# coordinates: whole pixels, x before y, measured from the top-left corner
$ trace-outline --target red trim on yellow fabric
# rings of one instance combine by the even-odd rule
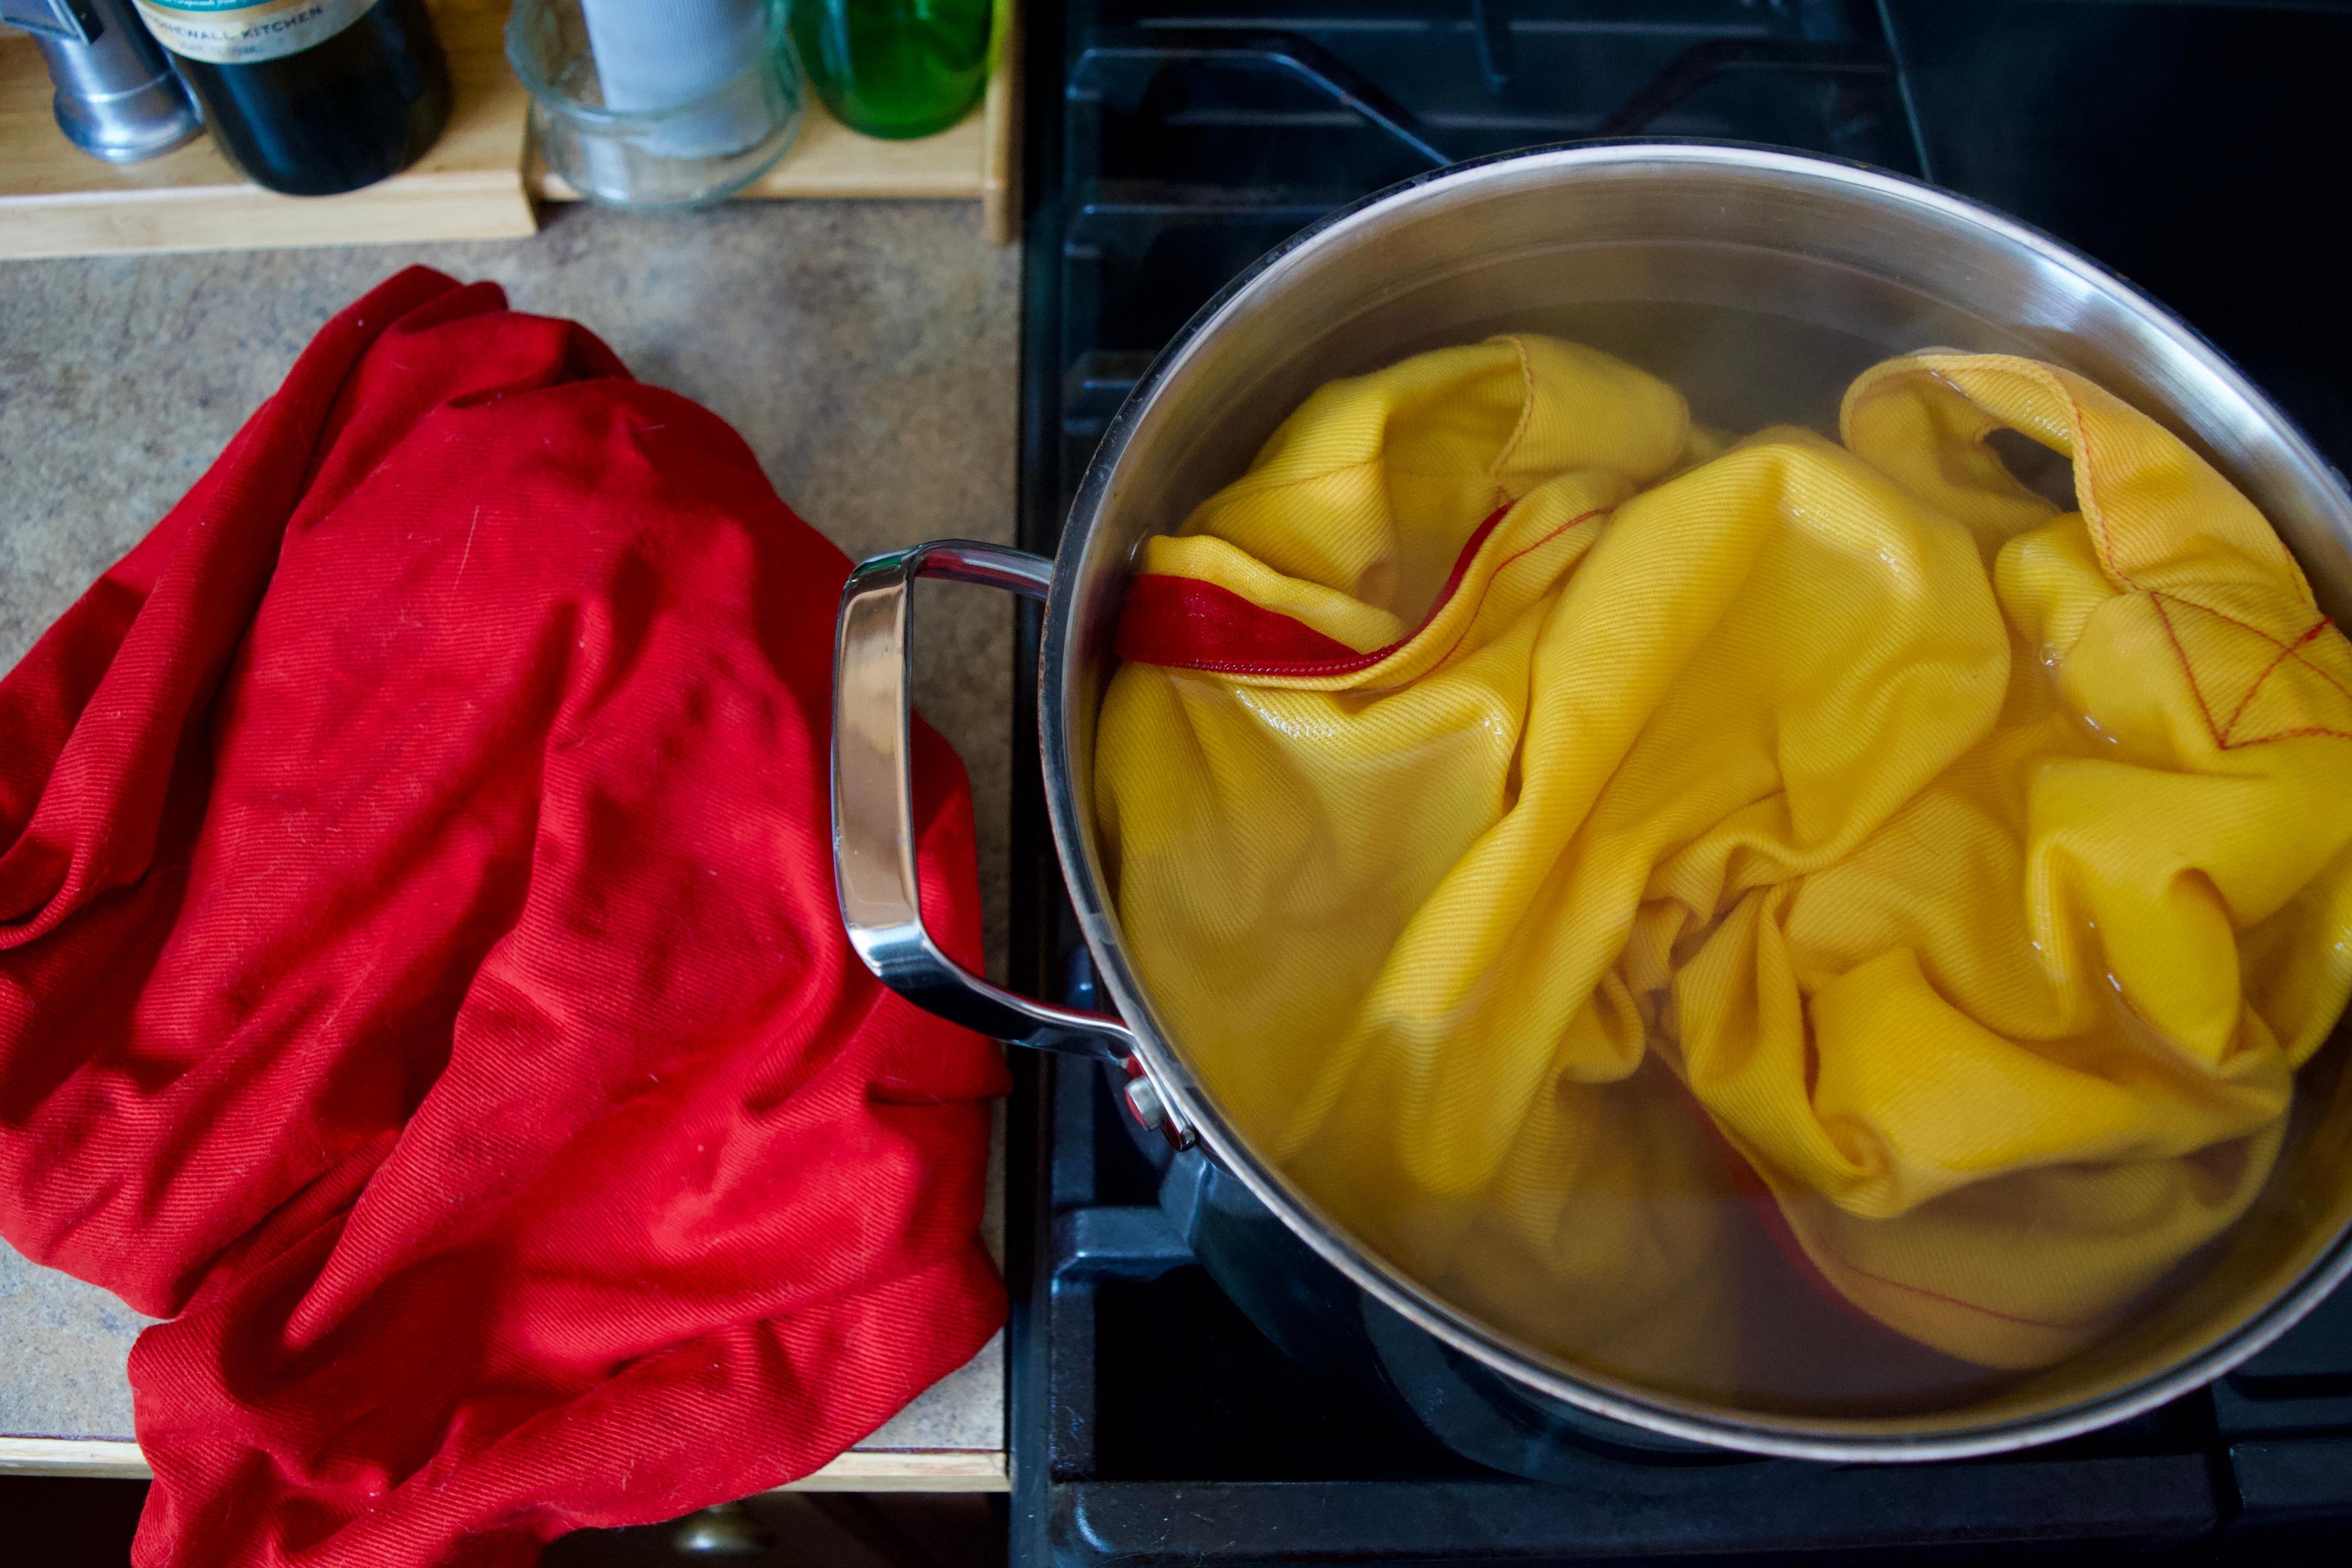
[[[1465,543],[1438,596],[1411,633],[1380,648],[1360,654],[1300,621],[1206,580],[1162,574],[1140,574],[1131,585],[1118,630],[1116,650],[1121,660],[1223,673],[1274,677],[1324,678],[1359,673],[1391,656],[1417,637],[1443,613],[1461,586],[1478,552],[1509,511],[1507,503],[1486,517]],[[1480,602],[1439,664],[1449,658],[1467,635],[1496,578],[1514,563],[1602,512],[1599,508],[1569,519],[1498,563],[1480,591]]]
[[[1132,582],[1119,625],[1115,649],[1121,660],[1233,673],[1269,673],[1301,668],[1322,672],[1332,667],[1358,667],[1372,659],[1296,618],[1265,607],[1222,585],[1196,577],[1146,573]]]

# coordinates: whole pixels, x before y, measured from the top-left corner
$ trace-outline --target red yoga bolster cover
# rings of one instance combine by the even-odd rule
[[[407,269],[330,321],[197,486],[0,680],[0,1229],[20,1249],[162,1317],[130,1356],[138,1436],[156,1475],[134,1556],[142,1565],[522,1563],[567,1529],[655,1521],[814,1470],[980,1349],[1004,1315],[1003,1289],[979,1237],[991,1099],[1006,1082],[996,1047],[890,995],[852,955],[836,913],[827,802],[832,625],[846,560],[780,502],[740,439],[705,409],[635,380],[579,325],[509,311],[499,289]],[[954,753],[918,725],[916,789],[925,911],[948,948],[976,963],[979,928],[970,795]]]

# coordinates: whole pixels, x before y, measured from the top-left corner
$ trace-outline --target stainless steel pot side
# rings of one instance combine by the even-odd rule
[[[1582,144],[1505,156],[1427,175],[1339,213],[1265,258],[1196,317],[1130,395],[1091,464],[1054,562],[996,546],[947,541],[866,562],[847,583],[839,620],[834,794],[841,908],[856,947],[883,980],[925,1007],[992,1036],[1123,1065],[1138,1112],[1215,1162],[1353,1286],[1496,1380],[1526,1407],[1588,1426],[1595,1415],[1658,1435],[1754,1452],[1832,1460],[1920,1460],[1989,1453],[2061,1438],[2133,1415],[2221,1374],[2280,1334],[2352,1270],[2352,1074],[2332,1070],[2341,1040],[2305,1074],[2294,1125],[2269,1199],[2130,1324],[2084,1354],[1965,1406],[1903,1416],[1828,1416],[1701,1403],[1625,1384],[1514,1342],[1404,1277],[1333,1225],[1282,1173],[1262,1161],[1199,1081],[1131,963],[1106,879],[1090,807],[1093,728],[1125,592],[1142,540],[1176,527],[1198,500],[1241,472],[1272,427],[1316,386],[1427,348],[1623,300],[1738,307],[1857,334],[1891,350],[1934,344],[2027,353],[2076,368],[2183,434],[2253,498],[2296,552],[2331,615],[2352,605],[2352,494],[2290,421],[2203,339],[2129,286],[2045,236],[1949,194],[1865,168],[1741,145],[1639,142]],[[1042,761],[1054,836],[1082,931],[1118,1020],[1015,997],[953,964],[924,933],[916,894],[908,757],[907,617],[910,580],[926,574],[988,584],[1045,601],[1039,700]]]

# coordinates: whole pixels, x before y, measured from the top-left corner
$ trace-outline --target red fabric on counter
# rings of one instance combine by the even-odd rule
[[[832,626],[846,560],[782,506],[734,433],[686,399],[642,384],[578,325],[508,311],[499,289],[406,270],[331,321],[199,484],[0,681],[0,1228],[21,1249],[163,1316],[131,1355],[138,1434],[157,1475],[135,1554],[143,1565],[521,1563],[566,1529],[657,1521],[814,1469],[979,1349],[1003,1317],[1003,1289],[978,1237],[990,1111],[1005,1081],[995,1047],[887,994],[850,952],[835,903],[827,793]],[[925,910],[949,949],[978,961],[970,795],[953,752],[919,724],[917,785]]]

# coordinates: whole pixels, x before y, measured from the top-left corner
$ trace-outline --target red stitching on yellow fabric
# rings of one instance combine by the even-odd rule
[[[2150,592],[2147,597],[2175,649],[2189,685],[2218,748],[2228,749],[2227,739],[2214,720],[2197,677],[2196,671],[2168,613],[2164,606],[2164,595]]]
[[[2228,751],[2294,738],[2329,736],[2352,741],[2352,731],[2322,725],[2301,726],[2256,737],[2231,739],[2236,724],[2258,688],[2278,664],[2289,658],[2325,680],[2352,700],[2352,693],[2326,671],[2304,658],[2295,651],[2316,637],[2330,622],[2324,616],[2292,643],[2285,642],[2252,625],[2206,605],[2157,590],[2144,590],[2179,657],[2186,678],[2218,750]],[[2201,611],[2253,633],[2281,650],[2246,695],[2226,728],[2216,721],[2200,686],[2195,667],[2164,604],[2168,599]]]
[[[2164,597],[2188,607],[2198,609],[2214,617],[2250,632],[2276,647],[2289,648],[2307,640],[2312,634],[2308,631],[2293,643],[2286,642],[2258,626],[2220,609],[2171,590],[2146,590],[2153,597]]]
[[[2201,602],[2187,598],[2179,594],[2159,590],[2149,590],[2151,596],[2164,596],[2248,631],[2288,653],[2301,668],[2326,681],[2351,701],[2352,692],[2323,668],[2294,652],[2315,638],[2331,622],[2329,617],[2323,616],[2292,642],[2283,641],[2264,629]]]
[[[2352,741],[2352,731],[2324,726],[2310,725],[2294,727],[2251,739],[2232,742],[2231,750],[2290,739],[2325,736]]]
[[[2315,638],[2321,631],[2330,624],[2327,617],[2324,616],[2289,647],[2289,657],[2299,666],[2326,681],[2352,701],[2352,693],[2343,684],[2319,666],[2313,663],[2297,650]]]
[[[2057,374],[2047,374],[2048,382],[2065,401],[2075,439],[2075,455],[2079,460],[2080,474],[2078,500],[2085,516],[2095,518],[2098,529],[2099,545],[2104,565],[2125,585],[2137,591],[2138,584],[2118,564],[2113,545],[2111,530],[2093,472],[2095,465],[2084,415],[2078,399]]]
[[[2063,397],[2075,439],[2083,513],[2096,524],[2098,546],[2104,566],[2126,588],[2146,593],[2158,612],[2218,749],[2231,750],[2290,738],[2326,735],[2352,740],[2352,732],[2324,725],[2303,726],[2258,737],[2235,739],[2235,730],[2256,694],[2280,664],[2289,659],[2323,679],[2352,701],[2352,689],[2297,652],[2330,624],[2325,616],[2292,642],[2284,641],[2262,628],[2204,603],[2157,589],[2143,589],[2116,560],[2111,530],[2095,474],[2096,466],[2081,403],[2061,377],[2051,374],[2046,380]],[[2199,680],[2197,671],[2162,601],[2168,598],[2241,627],[2270,642],[2281,651],[2247,690],[2226,724],[2217,724]]]
[[[1485,601],[1495,583],[1504,572],[1523,557],[1543,547],[1570,530],[1602,514],[1606,509],[1593,509],[1562,522],[1539,538],[1520,548],[1496,564],[1480,588],[1478,598],[1460,631],[1444,654],[1430,666],[1427,673],[1433,674],[1450,659],[1474,627],[1483,609]]]
[[[2223,728],[2221,744],[2228,745],[2227,737],[2235,733],[2238,724],[2260,690],[2278,667],[2288,659],[2293,652],[2293,645],[2281,645],[2273,659],[2265,666],[2247,689]]]
[[[1927,1288],[1877,1274],[1840,1257],[1838,1266],[1864,1279],[2011,1323],[2061,1332],[2074,1332],[2090,1325],[2055,1322],[2006,1312]]]

